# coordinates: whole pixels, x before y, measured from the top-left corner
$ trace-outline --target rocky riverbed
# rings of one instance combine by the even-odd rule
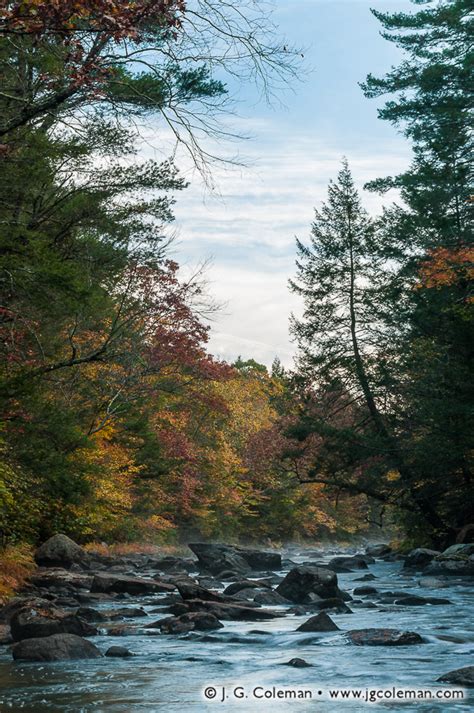
[[[191,542],[188,557],[130,555],[123,557],[90,554],[64,536],[56,535],[36,552],[38,567],[24,591],[0,610],[0,710],[132,713],[136,711],[209,711],[224,708],[243,711],[283,709],[291,704],[275,697],[275,691],[287,688],[313,691],[341,688],[474,688],[474,618],[473,613],[474,545],[457,545],[443,553],[419,549],[402,558],[386,545],[369,546],[365,551],[328,549],[290,548],[282,552]],[[383,703],[394,710],[417,711],[472,710],[472,699],[456,702]],[[241,687],[245,695],[258,687],[273,698],[234,698],[234,688]],[[344,704],[328,700],[326,691],[317,703],[317,711],[336,711]],[[313,699],[293,703],[299,711],[314,710]],[[206,701],[202,690],[214,686],[217,700]],[[349,710],[367,710],[367,706],[352,701]],[[232,693],[225,703],[220,702],[224,688]]]

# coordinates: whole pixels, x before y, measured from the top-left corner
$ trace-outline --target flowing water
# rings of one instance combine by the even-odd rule
[[[375,609],[352,606],[353,614],[329,614],[342,631],[318,634],[295,632],[296,628],[310,616],[289,615],[266,622],[226,622],[223,629],[210,632],[194,632],[184,635],[164,635],[143,628],[144,619],[135,619],[136,633],[125,638],[101,635],[91,639],[103,652],[111,645],[127,646],[136,656],[126,659],[109,658],[41,664],[13,662],[7,648],[3,647],[0,656],[0,711],[31,713],[55,712],[76,713],[99,711],[122,713],[165,711],[172,713],[204,713],[228,710],[245,713],[294,710],[302,712],[370,711],[372,705],[355,701],[329,701],[327,689],[447,688],[447,684],[437,684],[436,679],[446,672],[472,664],[474,650],[473,581],[459,579],[448,582],[448,588],[432,590],[418,586],[419,575],[403,575],[401,562],[377,562],[368,568],[378,579],[370,583],[380,592],[406,590],[407,594],[448,598],[452,604],[416,606],[379,605]],[[344,639],[343,630],[373,627],[416,631],[425,638],[424,644],[398,647],[352,646]],[[394,711],[432,713],[474,710],[472,699],[461,701],[378,702],[374,707]],[[274,688],[310,690],[313,698],[298,700],[254,698],[252,691],[257,687],[257,695]],[[365,583],[354,582],[368,570],[338,575],[341,588],[347,590]],[[127,599],[126,605],[155,609],[159,600],[156,596],[153,604],[143,605],[143,598]],[[312,667],[297,668],[281,665],[295,657],[305,659]],[[202,691],[212,685],[216,690],[216,700],[206,700]],[[308,560],[308,555],[290,552],[293,562]],[[222,703],[223,687],[230,697]],[[161,614],[151,614],[153,620],[161,618]]]

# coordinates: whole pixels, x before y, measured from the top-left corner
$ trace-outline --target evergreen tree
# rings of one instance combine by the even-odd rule
[[[401,128],[413,144],[414,158],[410,169],[397,177],[375,181],[369,188],[382,191],[392,187],[399,187],[404,204],[386,210],[379,228],[400,265],[395,278],[399,288],[387,292],[387,313],[391,313],[392,322],[400,325],[400,369],[404,373],[403,394],[405,409],[401,429],[413,431],[406,438],[409,455],[420,487],[458,534],[474,519],[474,482],[472,472],[472,367],[473,345],[472,294],[472,165],[473,54],[471,41],[474,25],[470,0],[418,3],[424,6],[415,13],[374,13],[384,27],[383,36],[406,51],[407,59],[383,78],[368,77],[364,87],[367,97],[391,95],[379,116]]]

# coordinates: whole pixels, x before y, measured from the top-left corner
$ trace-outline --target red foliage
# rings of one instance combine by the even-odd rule
[[[116,41],[127,38],[140,41],[142,32],[149,23],[159,23],[164,28],[179,27],[179,13],[185,10],[184,0],[20,0],[16,2],[2,2],[0,9],[0,34],[32,34],[38,36],[53,33],[64,36],[105,33]]]

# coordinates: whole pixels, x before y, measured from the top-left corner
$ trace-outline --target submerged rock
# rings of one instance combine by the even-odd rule
[[[430,604],[431,605],[442,605],[451,604],[451,601],[447,599],[430,597],[423,597],[415,595],[410,595],[399,599],[396,599],[394,603],[397,605],[412,606],[418,606]]]
[[[360,577],[353,580],[354,582],[369,581],[373,581],[377,579],[377,577],[371,573],[368,573]]]
[[[437,589],[446,588],[449,586],[447,582],[438,578],[434,577],[421,577],[418,583],[420,587],[426,588]]]
[[[345,636],[352,644],[360,646],[394,646],[413,645],[423,643],[423,638],[418,634],[414,632],[408,631],[403,632],[395,629],[386,629],[368,628],[370,629],[351,630],[346,632]]]
[[[79,636],[72,634],[63,633],[45,637],[25,639],[14,645],[12,649],[12,655],[14,660],[34,661],[51,661],[81,659],[92,659],[102,657],[100,650],[95,645]]]
[[[293,658],[281,665],[284,665],[299,668],[311,667],[313,665],[303,660],[305,659],[297,658]]]

